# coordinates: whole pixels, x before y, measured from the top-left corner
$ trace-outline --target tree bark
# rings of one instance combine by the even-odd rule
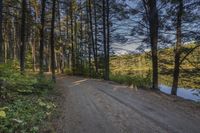
[[[103,39],[104,53],[104,78],[106,81],[106,61],[107,55],[106,57],[107,52],[106,47],[106,19],[105,6],[105,0],[102,0],[103,4],[102,2],[103,10],[102,8],[103,12]]]
[[[180,54],[181,54],[180,50],[182,41],[181,42],[182,38],[181,36],[182,32],[181,30],[182,22],[183,6],[183,0],[179,0],[179,3],[177,17],[176,32],[176,38],[177,40],[175,48],[175,57],[173,77],[173,81],[171,93],[173,95],[177,95],[177,91],[179,78],[180,68]]]
[[[88,55],[89,69],[89,76],[93,75],[92,74],[91,71],[92,73],[91,68],[92,70],[91,57],[91,43],[90,39],[91,41],[90,36],[90,30],[87,30],[88,40]],[[90,29],[89,15],[89,6],[87,3],[86,7],[87,13],[86,12],[87,16],[86,22],[87,24],[87,28]]]
[[[80,15],[80,55],[83,56],[84,49],[83,48],[83,12],[81,8]],[[79,69],[81,69],[80,73],[83,74],[84,71],[83,58],[80,58],[80,62],[81,68]],[[82,4],[79,5],[82,7]],[[82,3],[82,1],[79,2]]]
[[[33,70],[35,73],[36,69],[36,38],[32,39],[34,40],[32,43],[32,56]],[[30,45],[31,45],[31,44],[30,43]]]
[[[3,12],[2,14],[3,10],[3,0],[0,0],[0,64],[3,63],[3,31],[2,27],[3,23],[2,20],[3,22]]]
[[[106,0],[106,10],[107,16],[106,14],[107,20],[106,19],[107,23],[107,48],[106,63],[106,80],[109,80],[109,70],[110,72],[109,68],[110,68],[109,64],[110,52],[109,54],[110,50],[110,24],[109,17],[110,13],[109,4],[109,0]]]
[[[158,35],[158,16],[157,5],[156,0],[148,0],[148,1],[147,5],[148,3],[149,13],[149,19],[150,35],[151,50],[152,58],[152,68],[153,72],[152,79],[153,83],[152,84],[152,89],[154,90],[158,90],[158,58],[157,51]]]
[[[26,2],[26,0],[23,0],[22,3],[22,13],[21,20],[22,18],[21,23],[21,38],[20,53],[20,70],[22,74],[24,73],[25,69],[25,47],[26,49],[25,42],[26,38],[25,40],[25,34],[26,20],[26,5],[27,7]]]
[[[51,27],[51,39],[50,37],[51,43],[51,65],[52,79],[55,83],[56,82],[55,71],[55,45],[54,47],[55,43],[54,33],[55,25],[55,15],[56,9],[55,11],[56,5],[56,0],[53,0],[52,11]]]
[[[71,54],[72,54],[71,58],[71,62],[72,64],[71,63],[72,69],[73,76],[75,73],[75,60],[74,45],[74,37],[73,33],[74,35],[73,30],[73,1],[71,1],[70,4],[70,12],[71,26],[71,46],[72,44],[71,49]]]
[[[40,74],[43,74],[44,68],[43,69],[44,54],[43,55],[44,51],[44,33],[45,19],[45,12],[46,4],[46,0],[43,0],[41,1],[42,3],[41,2],[42,6],[41,18],[41,22],[40,37],[40,47],[39,51],[40,57],[39,61],[40,65]]]
[[[95,25],[94,23],[95,27],[95,49],[96,59],[98,56],[98,48],[97,50],[98,41],[97,34],[98,36],[98,31],[97,18],[97,13],[96,4],[97,4],[95,0],[93,0],[94,6],[93,5],[94,13],[94,21]],[[98,75],[98,71],[99,67],[98,69],[99,66],[97,58],[96,61],[97,59],[96,64],[97,62],[96,67],[96,72]]]
[[[103,1],[102,5],[103,3],[103,36],[104,52],[104,78],[105,80],[109,80],[109,58],[108,60],[109,56],[109,36],[108,38],[109,34],[109,9],[108,0],[107,2],[104,0]]]
[[[93,33],[93,25],[92,10],[92,6],[91,8],[92,5],[91,0],[88,0],[88,9],[89,15],[90,29],[90,41],[92,45],[94,59],[95,69],[96,74],[98,70],[97,63],[97,58],[96,54],[95,45]]]

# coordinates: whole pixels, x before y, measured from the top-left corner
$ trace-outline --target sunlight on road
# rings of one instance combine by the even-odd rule
[[[69,87],[72,87],[77,86],[86,81],[88,81],[88,79],[82,79],[84,80],[80,80],[73,82],[73,85]]]

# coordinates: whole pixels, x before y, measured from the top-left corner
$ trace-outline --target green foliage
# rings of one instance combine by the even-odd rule
[[[72,75],[73,73],[71,69],[69,68],[65,68],[64,71],[64,73],[68,75]]]
[[[6,82],[6,88],[11,91],[14,91],[25,94],[40,93],[44,90],[47,89],[52,89],[53,87],[53,83],[49,80],[43,76],[39,75],[28,74],[24,74],[22,75],[15,66],[11,63],[12,64],[8,64],[2,65],[0,67],[0,79]]]
[[[149,88],[151,84],[151,78],[148,76],[144,77],[137,75],[126,75],[116,74],[114,75],[110,75],[110,79],[121,84],[125,84],[131,86],[131,85],[144,88]]]
[[[39,131],[39,127],[42,121],[50,115],[55,107],[55,106],[51,101],[43,100],[42,100],[38,97],[30,97],[32,98],[26,97],[18,97],[14,102],[7,104],[7,108],[3,110],[6,114],[6,115],[3,119],[1,116],[0,121],[0,132],[10,133],[17,132],[21,133],[25,132],[24,133],[30,132],[28,133],[35,133]]]
[[[43,75],[36,75],[29,73],[24,74],[20,74],[19,70],[15,64],[9,63],[10,64],[0,65],[0,80],[4,82],[1,86],[0,95],[0,132],[5,133],[35,133],[39,132],[40,127],[41,123],[53,113],[55,107],[54,103],[50,99],[46,97],[50,92],[53,88],[53,83]]]
[[[122,74],[123,78],[126,74],[127,77],[145,77],[145,75],[148,75],[151,70],[152,65],[151,64],[150,53],[146,52],[148,53],[129,55],[115,56],[111,57],[110,64],[111,68],[111,73],[114,75],[120,75],[119,78]],[[199,57],[200,48],[198,48],[192,52],[184,61],[181,65],[180,70],[179,86],[181,87],[190,88],[195,88],[199,89],[200,79],[200,55]],[[167,49],[162,49],[158,51],[159,62],[159,82],[166,85],[171,86],[172,84],[173,77],[174,61],[174,49],[172,48],[165,48]],[[181,59],[193,48],[197,45],[193,44],[190,44],[188,45],[183,45],[181,49]],[[123,81],[124,79],[118,78]]]

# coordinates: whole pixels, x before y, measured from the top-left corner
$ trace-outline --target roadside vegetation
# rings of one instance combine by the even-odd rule
[[[40,131],[43,124],[47,123],[49,118],[51,117],[55,110],[56,106],[52,97],[50,96],[53,91],[53,83],[46,77],[42,76],[42,77],[36,74],[27,72],[22,75],[19,71],[18,64],[16,63],[7,63],[9,64],[0,65],[0,81],[1,85],[0,92],[0,130],[1,133],[35,133]]]

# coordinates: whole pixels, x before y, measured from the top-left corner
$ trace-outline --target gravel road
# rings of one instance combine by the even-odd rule
[[[59,103],[60,105],[61,113],[59,114],[57,132],[60,133],[200,133],[200,105],[196,103],[172,96],[168,96],[159,92],[154,92],[146,90],[140,90],[130,89],[129,87],[121,85],[111,82],[100,80],[77,77],[69,76],[61,76],[57,78],[57,83],[56,87],[61,94]]]

